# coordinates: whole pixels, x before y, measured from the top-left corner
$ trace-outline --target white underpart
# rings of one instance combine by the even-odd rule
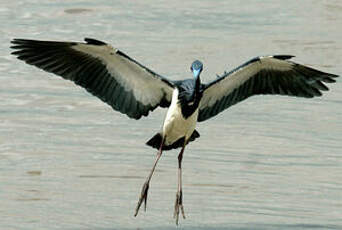
[[[166,137],[165,141],[165,145],[170,145],[175,142],[179,139],[185,136],[186,142],[190,138],[195,128],[197,122],[198,114],[198,109],[189,117],[185,120],[182,114],[180,105],[178,102],[178,95],[179,91],[176,87],[174,91],[173,91],[171,104],[168,110],[163,126],[163,134],[162,132],[163,137]]]

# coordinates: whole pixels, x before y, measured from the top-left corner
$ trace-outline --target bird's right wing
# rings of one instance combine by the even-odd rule
[[[322,72],[303,65],[288,61],[293,56],[285,55],[278,55],[276,56],[257,57],[242,65],[230,72],[225,74],[208,84],[204,85],[203,96],[200,104],[198,121],[204,121],[216,115],[227,108],[253,95],[268,94],[273,94],[284,95],[308,98],[321,95],[321,90],[325,91],[329,89],[323,83],[332,83],[336,81],[333,78],[339,77],[336,75]]]
[[[44,41],[20,39],[15,39],[11,41],[14,46],[10,47],[16,50],[12,54],[16,55],[19,59],[44,70],[61,76],[65,79],[70,80],[82,87],[108,104],[114,109],[126,114],[131,118],[138,119],[142,116],[147,116],[149,112],[153,110],[158,106],[167,107],[170,103],[174,86],[172,82],[147,68],[120,51],[103,42],[93,39],[85,38],[86,43],[68,42]]]

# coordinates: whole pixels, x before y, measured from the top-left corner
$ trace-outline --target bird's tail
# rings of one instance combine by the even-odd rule
[[[162,135],[159,133],[156,134],[145,144],[148,145],[154,148],[159,149],[162,141]]]
[[[161,133],[158,133],[156,134],[145,144],[150,146],[153,148],[159,149],[162,141],[162,137]],[[183,137],[178,140],[170,145],[164,145],[162,149],[165,150],[169,150],[178,148],[183,146],[184,142],[184,137]],[[187,144],[192,141],[193,141],[197,138],[201,136],[200,135],[195,129],[187,143]]]

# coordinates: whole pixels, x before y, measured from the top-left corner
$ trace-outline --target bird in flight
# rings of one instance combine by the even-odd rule
[[[55,74],[72,81],[103,101],[119,112],[126,114],[129,118],[138,119],[148,114],[159,106],[168,108],[161,130],[154,135],[146,144],[158,150],[154,164],[143,186],[134,215],[137,215],[142,204],[146,212],[147,197],[151,178],[163,151],[181,148],[178,158],[178,186],[174,210],[174,216],[177,226],[180,212],[185,219],[182,191],[182,162],[184,150],[187,144],[200,137],[199,133],[196,129],[196,122],[201,122],[213,117],[229,107],[254,95],[271,94],[310,98],[323,95],[321,91],[327,91],[328,87],[324,83],[334,83],[337,75],[327,73],[290,61],[293,56],[287,55],[262,56],[254,58],[229,72],[227,72],[208,83],[202,83],[200,77],[204,65],[196,59],[190,67],[193,76],[188,79],[175,81],[162,76],[149,69],[119,50],[102,41],[89,38],[85,38],[85,42],[68,42],[13,39],[11,48],[15,50],[12,54],[29,64]]]

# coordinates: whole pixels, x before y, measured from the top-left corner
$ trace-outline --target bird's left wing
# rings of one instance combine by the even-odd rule
[[[274,56],[258,57],[251,60],[228,73],[226,73],[208,84],[204,85],[203,96],[200,103],[198,121],[204,121],[216,115],[227,108],[253,95],[266,94],[275,94],[309,98],[322,95],[320,91],[325,91],[329,89],[323,83],[331,83],[335,82],[334,78],[339,76],[322,72],[306,66],[286,60],[294,57],[287,55],[279,55]]]
[[[120,51],[103,42],[94,39],[86,38],[85,43],[69,42],[44,41],[20,39],[15,39],[10,42],[15,45],[10,48],[17,50],[12,53],[22,60],[29,64],[34,65],[44,70],[61,76],[65,79],[70,80],[82,87],[108,104],[115,110],[119,111],[127,115],[131,118],[138,119],[142,116],[147,116],[149,112],[153,110],[158,106],[164,107],[169,106],[172,97],[173,83],[167,79],[157,74],[139,63]]]

